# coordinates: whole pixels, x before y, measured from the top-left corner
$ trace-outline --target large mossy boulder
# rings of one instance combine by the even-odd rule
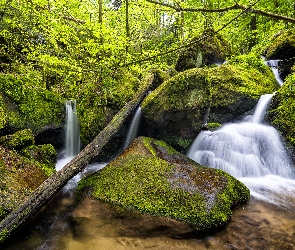
[[[86,192],[94,198],[128,209],[136,210],[141,213],[166,217],[186,222],[192,225],[199,230],[207,230],[222,226],[230,219],[232,213],[231,209],[233,206],[248,200],[250,195],[248,188],[234,178],[223,171],[201,166],[185,156],[181,154],[163,142],[145,137],[139,137],[116,159],[100,171],[81,181],[78,186],[78,191],[80,195]]]
[[[274,127],[276,127],[281,134],[291,147],[293,151],[293,157],[295,160],[295,125],[294,127],[295,121],[295,101],[294,103],[295,97],[295,73],[294,73],[288,77],[283,85],[275,94],[272,99],[271,105],[268,114],[268,119]]]
[[[209,65],[216,63],[220,63],[225,61],[226,57],[230,55],[230,46],[223,38],[220,34],[216,34],[213,29],[206,29],[200,37],[196,37],[190,42],[190,46],[184,49],[180,54],[176,63],[175,69],[179,72],[198,67]]]
[[[253,109],[262,94],[273,93],[279,86],[274,77],[271,71],[264,63],[262,59],[251,55],[235,57],[227,63],[219,67],[209,68],[204,69],[200,68],[188,70],[179,74],[165,82],[150,94],[144,101],[141,106],[146,128],[146,132],[148,136],[164,140],[170,144],[178,150],[185,150],[200,131],[206,123],[221,124],[235,120],[245,113]]]
[[[45,171],[43,165],[36,161],[27,158],[21,155],[17,152],[0,146],[0,220],[1,220],[14,209],[16,208],[47,178],[50,171]],[[51,173],[54,171],[52,169]]]
[[[266,59],[271,60],[275,60],[273,59],[279,60],[278,67],[279,73],[281,78],[284,79],[290,74],[291,74],[291,70],[293,66],[295,63],[295,29],[291,29],[283,31],[274,37],[270,46],[266,49],[266,54],[265,52]]]

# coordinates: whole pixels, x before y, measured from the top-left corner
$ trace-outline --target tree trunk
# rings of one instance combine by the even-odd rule
[[[102,149],[112,137],[118,131],[125,120],[131,114],[144,98],[153,81],[153,76],[150,74],[145,78],[142,86],[134,98],[129,102],[117,113],[106,127],[96,136],[92,142],[88,145],[62,169],[51,176],[40,185],[28,199],[23,202],[20,206],[9,214],[0,224],[0,242],[2,242],[14,231],[22,224],[39,210],[73,177],[87,166],[93,158],[94,159]]]

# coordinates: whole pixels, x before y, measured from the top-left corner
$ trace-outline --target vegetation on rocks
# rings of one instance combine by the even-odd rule
[[[133,209],[139,212],[168,217],[189,223],[199,230],[205,230],[210,229],[224,225],[229,219],[231,215],[231,207],[249,199],[249,191],[244,185],[234,178],[222,171],[204,167],[192,161],[169,146],[164,142],[145,137],[138,137],[126,151],[100,171],[87,178],[79,182],[78,189],[81,196],[86,190],[91,193],[91,197],[128,209]]]
[[[198,68],[185,71],[166,81],[150,94],[141,105],[144,117],[154,133],[149,136],[165,140],[178,149],[184,149],[178,142],[177,138],[188,139],[192,140],[206,123],[223,123],[232,121],[246,112],[254,108],[261,94],[272,93],[278,89],[278,85],[271,71],[264,63],[262,59],[252,54],[232,58],[225,64],[218,67],[210,68]]]
[[[266,53],[266,58],[270,60],[271,59],[289,59],[295,57],[295,29],[288,29],[290,30],[285,30],[273,37],[271,45],[267,48]]]
[[[288,77],[283,85],[275,94],[272,100],[270,109],[268,114],[268,118],[271,122],[272,126],[273,124],[294,149],[295,147],[295,126],[294,128],[295,120],[295,112],[294,114],[295,106],[295,75],[294,73]]]
[[[48,172],[43,171],[42,166],[39,162],[31,160],[21,155],[14,150],[7,149],[1,146],[0,147],[0,172],[1,176],[0,181],[0,221],[9,213],[14,209],[34,191],[47,177]]]

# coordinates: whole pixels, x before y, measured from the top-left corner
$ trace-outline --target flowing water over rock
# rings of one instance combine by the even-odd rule
[[[135,139],[138,133],[140,123],[142,114],[141,111],[141,107],[139,106],[136,111],[134,115],[130,126],[128,131],[124,145],[124,149],[126,149],[131,142]]]
[[[268,60],[270,61],[266,61],[266,65],[267,65],[271,68],[274,75],[277,81],[280,85],[281,86],[283,85],[283,81],[280,77],[279,73],[278,66],[280,60]]]
[[[76,102],[75,100],[71,100],[66,102],[66,121],[65,132],[66,156],[71,157],[72,157],[79,153],[81,148],[80,135],[80,129],[76,112]]]
[[[248,122],[243,121],[236,123],[226,124],[216,131],[212,132],[208,131],[202,131],[198,136],[190,148],[187,154],[190,158],[203,165],[224,170],[240,180],[250,189],[251,195],[259,199],[285,207],[295,206],[293,197],[295,192],[294,167],[290,157],[283,144],[279,134],[273,127],[259,123],[263,120],[267,107],[272,95],[263,95],[260,100],[253,115],[246,118]]]

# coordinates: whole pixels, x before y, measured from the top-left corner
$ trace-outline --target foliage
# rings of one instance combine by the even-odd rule
[[[6,118],[6,124],[15,129],[30,128],[35,133],[42,131],[43,127],[49,124],[53,124],[60,125],[63,112],[63,103],[59,96],[43,87],[39,81],[29,76],[6,74],[0,74],[0,89],[5,108]]]

